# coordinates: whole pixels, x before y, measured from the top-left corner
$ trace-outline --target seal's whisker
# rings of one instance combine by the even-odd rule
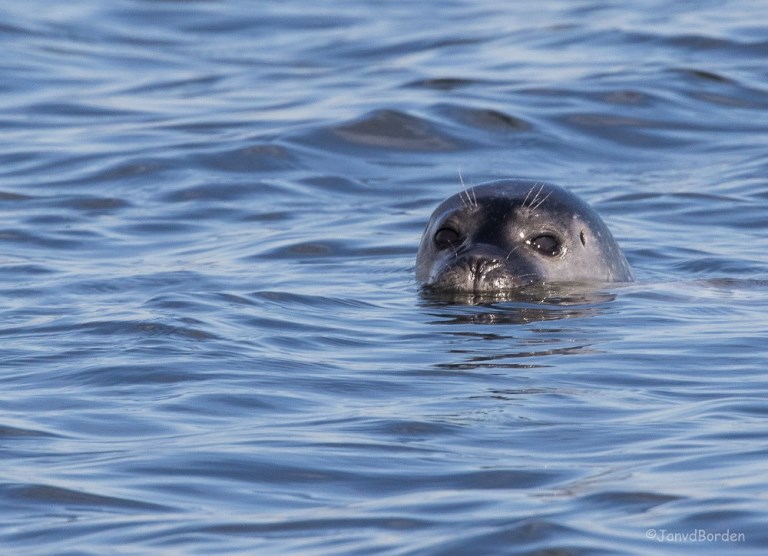
[[[540,186],[539,189],[531,201],[528,207],[529,208],[533,208],[533,206],[537,201],[545,186],[545,184],[543,183],[538,183],[533,185],[534,189],[538,184]]]
[[[461,201],[463,207],[468,208],[471,206],[471,202],[467,193],[462,174],[460,167],[458,171],[461,187],[458,194]]]
[[[531,206],[531,209],[535,211],[536,210],[547,200],[552,193],[551,191],[541,199],[535,206]]]
[[[528,200],[531,194],[535,188],[537,184],[535,183],[534,183],[529,190],[524,199],[522,203],[522,207],[525,208]]]
[[[460,192],[460,196],[462,200],[462,204],[467,208],[475,208],[478,206],[476,196],[473,187],[467,188],[462,175],[461,169],[459,169],[458,172],[462,189]]]
[[[509,260],[509,258],[515,251],[521,247],[521,245],[516,245],[512,250],[511,249],[507,255],[506,254],[505,260]]]

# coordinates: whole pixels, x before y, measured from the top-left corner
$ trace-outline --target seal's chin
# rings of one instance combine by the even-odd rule
[[[456,293],[484,293],[515,290],[529,285],[535,281],[533,274],[522,275],[510,267],[507,261],[493,258],[471,256],[458,258],[439,266],[433,273],[431,278],[425,285],[431,289]]]

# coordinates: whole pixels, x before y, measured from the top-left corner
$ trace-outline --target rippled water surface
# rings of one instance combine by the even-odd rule
[[[763,2],[506,2],[81,0],[57,3],[0,1],[0,297],[0,448],[0,545],[7,554],[689,554],[760,553],[768,543],[768,35],[768,13]],[[451,300],[421,294],[413,276],[416,249],[428,215],[441,200],[467,186],[506,176],[552,181],[572,189],[603,215],[636,271],[637,283],[569,299]]]

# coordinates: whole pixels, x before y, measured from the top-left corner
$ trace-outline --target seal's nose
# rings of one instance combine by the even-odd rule
[[[483,255],[474,254],[465,257],[466,264],[475,282],[484,278],[487,274],[503,265],[502,261],[495,257],[490,257]]]
[[[483,291],[489,289],[489,285],[495,282],[500,272],[503,272],[504,263],[499,257],[482,254],[471,253],[463,255],[456,262],[456,268],[463,268],[466,274],[465,283],[470,286],[473,291]]]

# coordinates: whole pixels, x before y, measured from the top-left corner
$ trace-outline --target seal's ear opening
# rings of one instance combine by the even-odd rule
[[[580,233],[580,240],[583,246],[586,246],[586,236],[584,230],[581,230]]]

